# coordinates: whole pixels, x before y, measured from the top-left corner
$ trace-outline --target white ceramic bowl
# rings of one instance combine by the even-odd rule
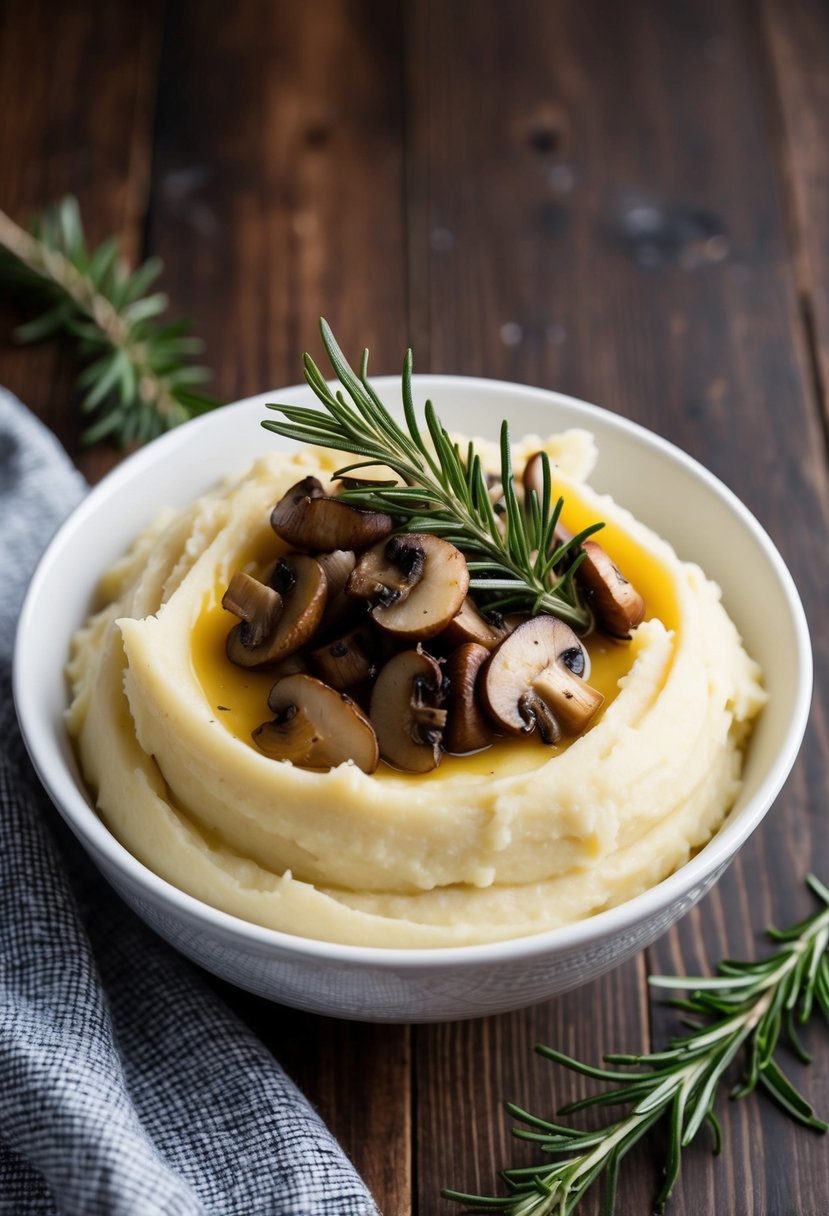
[[[23,734],[41,781],[75,834],[123,899],[165,939],[210,971],[261,996],[310,1011],[348,1018],[388,1021],[448,1020],[486,1015],[531,1004],[584,983],[611,969],[656,939],[710,888],[769,809],[793,763],[805,729],[811,693],[812,667],[807,625],[793,581],[764,530],[729,490],[685,454],[644,429],[593,406],[550,392],[498,382],[426,375],[415,380],[416,399],[433,398],[448,429],[496,437],[501,418],[508,417],[514,436],[580,426],[595,433],[600,455],[591,485],[610,494],[672,542],[681,556],[699,562],[723,588],[725,604],[764,672],[770,700],[757,724],[749,748],[742,791],[724,826],[704,849],[677,872],[642,895],[583,922],[528,938],[477,946],[415,950],[366,948],[308,940],[253,925],[201,903],[155,875],[124,849],[99,820],[79,773],[63,722],[66,694],[63,672],[72,633],[85,618],[96,581],[162,505],[180,506],[282,440],[260,428],[267,401],[308,402],[310,392],[304,385],[256,397],[193,421],[132,456],[92,491],[52,540],[33,578],[21,616],[15,655],[15,698]],[[375,384],[387,402],[399,400],[399,380],[379,377]]]

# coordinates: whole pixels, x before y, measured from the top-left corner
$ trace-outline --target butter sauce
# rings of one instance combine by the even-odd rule
[[[213,718],[235,737],[252,747],[251,732],[271,716],[266,702],[274,680],[270,671],[241,668],[231,663],[225,655],[226,636],[237,619],[220,605],[230,577],[227,573],[206,596],[191,632],[191,663]],[[534,735],[524,739],[514,737],[498,739],[487,749],[467,756],[444,755],[439,766],[427,774],[400,773],[382,762],[372,777],[420,782],[457,777],[485,779],[494,775],[509,776],[534,769],[575,742],[575,738],[563,738],[557,746],[546,746]],[[679,610],[674,589],[659,559],[617,525],[609,522],[596,537],[610,557],[638,589],[646,604],[646,620],[657,618],[670,630],[679,630]],[[590,684],[604,695],[606,701],[590,726],[596,725],[619,692],[619,681],[631,668],[637,653],[636,643],[616,642],[597,631],[583,639],[591,660]],[[238,568],[260,573],[285,548],[268,528],[240,559]],[[574,533],[595,521],[595,515],[570,488],[561,522]]]

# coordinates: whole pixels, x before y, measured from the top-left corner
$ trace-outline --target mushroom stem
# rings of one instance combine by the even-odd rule
[[[240,642],[245,649],[252,649],[260,646],[276,626],[283,609],[283,597],[278,591],[245,573],[237,570],[221,600],[223,608],[240,618],[241,624],[239,628]]]
[[[527,734],[536,729],[546,743],[556,743],[562,733],[576,734],[585,729],[603,703],[604,697],[581,678],[588,669],[587,653],[577,637],[563,621],[548,615],[539,615],[518,626],[492,653],[482,669],[480,692],[484,706],[497,725],[514,734]]]
[[[566,733],[576,733],[583,730],[604,702],[604,696],[567,668],[565,664],[560,663],[552,667],[547,667],[532,680],[532,689],[550,709],[561,729]]]

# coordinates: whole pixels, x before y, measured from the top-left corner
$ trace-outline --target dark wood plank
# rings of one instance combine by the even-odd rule
[[[156,0],[137,6],[71,0],[57,5],[48,0],[7,0],[0,29],[0,206],[20,223],[33,211],[71,192],[78,196],[90,241],[97,242],[114,233],[120,236],[125,255],[134,262],[141,252],[143,222],[148,185],[159,41],[164,2]],[[88,478],[96,481],[121,455],[112,448],[82,449],[79,440],[81,429],[73,383],[78,366],[67,346],[51,343],[35,350],[14,348],[8,335],[19,317],[6,306],[0,315],[0,382],[16,393],[55,431]]]
[[[799,0],[792,4],[781,5],[766,1],[761,5],[762,15],[761,29],[775,90],[770,101],[779,107],[779,155],[790,212],[791,237],[794,249],[798,288],[814,347],[816,369],[825,415],[829,419],[829,227],[829,23],[829,9],[817,0]]]
[[[192,1],[175,5],[165,32],[148,246],[166,261],[166,286],[177,309],[193,317],[216,374],[214,390],[230,400],[301,379],[301,350],[320,351],[316,320],[324,311],[349,350],[367,343],[377,352],[376,371],[397,369],[406,342],[405,253],[402,170],[401,31],[398,6],[330,0],[310,6],[274,5],[264,0],[235,7],[231,19],[225,5]],[[299,1015],[225,988],[225,994],[301,1084],[360,1169],[384,1213],[405,1216],[411,1204],[410,1033],[407,1027],[376,1028]]]
[[[515,1139],[510,1131],[515,1124],[502,1108],[507,1100],[545,1119],[553,1119],[560,1107],[587,1094],[585,1079],[534,1054],[534,1046],[545,1043],[580,1059],[600,1064],[602,1051],[645,1051],[648,1043],[648,1018],[642,959],[638,959],[578,991],[519,1012],[470,1022],[418,1027],[415,1038],[417,1191],[417,1213],[455,1212],[460,1209],[438,1198],[441,1186],[484,1195],[502,1193],[497,1174],[505,1165],[529,1165],[544,1159],[532,1146]],[[646,1152],[631,1156],[632,1167],[620,1191],[620,1212],[648,1212],[658,1176]]]
[[[813,372],[799,308],[767,93],[771,84],[752,23],[752,5],[710,2],[681,6],[634,0],[621,5],[527,0],[511,7],[483,1],[439,6],[424,0],[413,7],[407,38],[410,54],[411,307],[413,336],[421,368],[495,376],[552,386],[610,407],[670,437],[709,466],[748,503],[781,546],[816,625],[827,602],[827,571],[814,557],[816,535],[825,536],[829,502],[823,437],[813,392]],[[807,867],[829,870],[821,804],[826,756],[826,641],[816,629],[819,692],[807,745],[786,793],[715,894],[649,955],[648,966],[660,970],[700,971],[727,950],[750,955],[758,948],[763,924],[794,919],[809,907],[800,882]],[[428,1212],[454,1158],[453,1186],[494,1186],[496,1169],[509,1158],[491,1123],[499,1101],[550,1082],[522,1079],[516,1048],[505,1065],[485,1050],[486,1043],[513,1044],[529,1038],[524,1014],[497,1027],[418,1032],[418,1191],[422,1212]],[[694,1149],[671,1212],[764,1210],[769,1216],[829,1210],[824,1146],[756,1101],[723,1110],[728,1151],[713,1167],[706,1144]],[[579,1027],[579,1052],[593,1061],[618,1040],[598,1012],[607,1008],[633,1051],[648,1030],[636,999],[644,978],[640,965],[532,1014],[542,1036],[562,1043],[571,1024]],[[647,1211],[639,1191],[653,1180],[643,1163],[626,1172],[618,1210]],[[654,1045],[662,1045],[672,1023],[657,999],[651,1005]],[[826,1096],[825,1071],[816,1066],[805,1083],[813,1097]],[[804,1171],[793,1200],[791,1162]],[[481,1071],[469,1081],[470,1061]]]
[[[355,0],[342,4],[327,0],[308,9],[256,0],[238,7],[228,22],[225,6],[215,1],[177,5],[168,28],[159,105],[149,243],[166,261],[168,289],[176,305],[195,318],[216,374],[214,391],[229,400],[302,380],[301,352],[321,353],[317,321],[325,313],[345,348],[357,357],[365,344],[372,350],[374,374],[399,370],[406,345],[406,274],[402,163],[401,32],[398,5]]]

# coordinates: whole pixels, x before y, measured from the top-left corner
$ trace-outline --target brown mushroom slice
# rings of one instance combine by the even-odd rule
[[[340,637],[310,652],[309,660],[319,676],[325,683],[338,690],[352,688],[371,678],[376,671],[378,665],[373,654],[372,640],[370,630],[364,626],[353,629]]]
[[[243,621],[231,630],[227,638],[226,653],[231,661],[243,667],[257,667],[280,660],[300,649],[313,635],[321,621],[326,601],[326,581],[322,568],[316,560],[306,555],[297,554],[278,560],[270,578],[270,585],[282,597],[282,610],[269,633],[256,645],[251,645],[248,622]]]
[[[346,584],[346,593],[352,597],[365,599],[374,604],[389,606],[404,601],[422,576],[425,563],[425,555],[419,534],[403,534],[379,543],[362,555]]]
[[[520,625],[493,652],[482,673],[480,688],[483,703],[494,721],[506,731],[518,735],[532,733],[536,728],[545,743],[556,743],[563,734],[577,734],[586,728],[603,703],[604,697],[587,683],[583,675],[589,671],[587,653],[576,635],[566,623],[550,615],[539,615]]]
[[[378,740],[371,722],[351,698],[310,675],[298,674],[283,678],[272,689],[267,702],[276,716],[253,731],[253,738],[260,750],[273,759],[288,760],[300,767],[318,770],[328,770],[350,760],[366,773],[374,772],[379,761]]]
[[[357,558],[353,550],[334,549],[336,550],[316,554],[316,559],[322,567],[326,576],[329,598],[335,597],[344,592],[347,581],[356,564]]]
[[[377,676],[372,692],[369,714],[376,731],[381,755],[388,763],[405,771],[427,773],[440,763],[442,735],[448,713],[443,706],[446,690],[439,664],[419,648],[398,653],[388,661]]]
[[[600,627],[614,638],[625,639],[629,637],[630,631],[641,623],[645,615],[646,607],[644,599],[598,543],[588,540],[580,546],[586,555],[578,567],[575,578],[587,594],[589,605],[594,612]]]
[[[275,682],[292,675],[308,672],[308,665],[303,655],[295,652],[268,665],[268,673]]]
[[[540,504],[544,502],[544,467],[545,455],[552,469],[552,462],[547,454],[541,451],[537,451],[528,458],[523,469],[521,481],[526,501],[529,501],[530,493],[534,491]],[[549,491],[552,498],[552,480]]]
[[[328,592],[324,615],[320,628],[322,634],[329,635],[347,627],[347,619],[354,614],[354,600],[345,594],[345,586],[357,560],[356,554],[350,550],[335,550],[327,553],[319,553],[314,556],[325,572]]]
[[[459,612],[468,591],[469,574],[466,562],[461,552],[445,540],[430,534],[413,533],[393,538],[382,547],[376,546],[358,562],[348,584],[349,594],[361,594],[375,602],[370,615],[379,627],[401,639],[413,641],[430,638],[442,631]]]
[[[476,643],[490,651],[505,637],[508,630],[500,613],[485,618],[468,595],[464,600],[458,613],[448,624],[443,632],[442,636],[451,646],[459,646],[466,643]]]
[[[353,506],[339,498],[324,495],[321,484],[314,478],[307,478],[289,489],[271,513],[270,522],[274,532],[290,545],[307,550],[353,550],[367,547],[390,533],[393,527],[393,519],[385,513],[365,510]]]
[[[240,618],[241,623],[239,628],[244,648],[258,648],[272,634],[283,609],[284,602],[280,593],[273,588],[244,572],[236,571],[221,601],[223,608]]]
[[[482,665],[488,659],[490,651],[486,647],[475,642],[469,642],[461,645],[448,656],[445,669],[448,684],[447,705],[447,719],[443,737],[443,746],[447,752],[462,755],[481,750],[492,743],[492,732],[487,719],[480,707],[476,693],[476,685]]]

